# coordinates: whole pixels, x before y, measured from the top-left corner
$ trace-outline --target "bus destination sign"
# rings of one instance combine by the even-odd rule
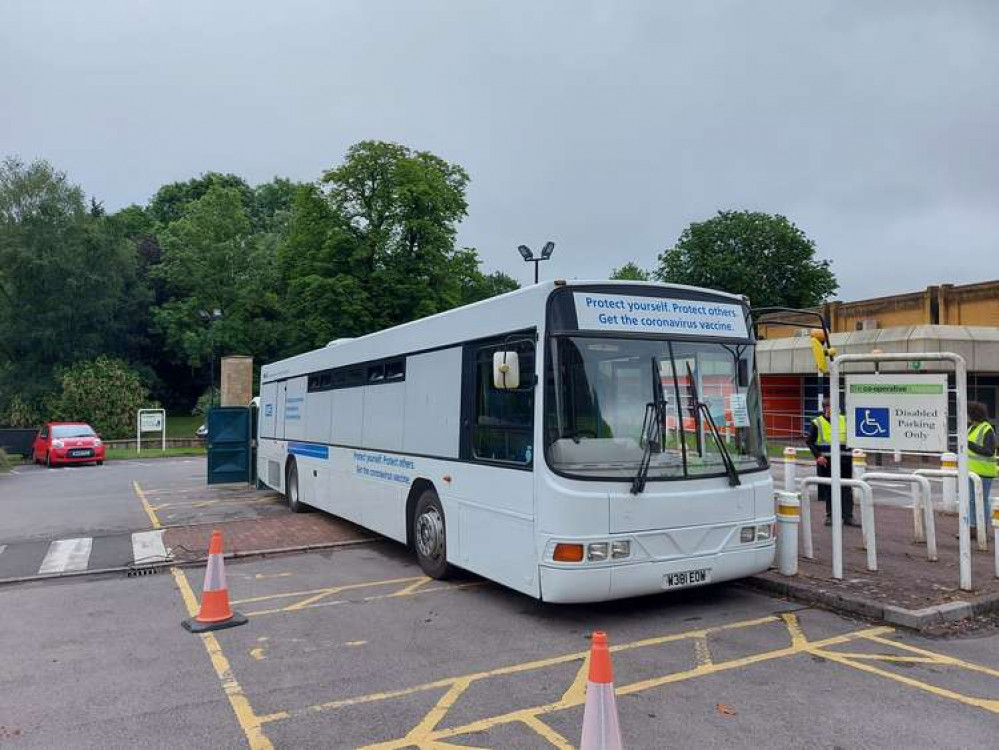
[[[722,302],[580,292],[574,292],[574,300],[579,330],[612,331],[635,333],[674,333],[705,337],[748,338],[744,307],[740,305]]]

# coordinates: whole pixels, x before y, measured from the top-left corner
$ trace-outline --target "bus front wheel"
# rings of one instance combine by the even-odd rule
[[[289,508],[292,512],[299,513],[305,512],[308,508],[300,501],[300,491],[297,468],[297,463],[293,460],[288,464],[285,492]]]
[[[447,563],[446,548],[446,529],[443,509],[435,490],[424,490],[417,503],[414,516],[413,536],[418,562],[423,571],[433,579],[444,579],[451,574],[451,566]]]

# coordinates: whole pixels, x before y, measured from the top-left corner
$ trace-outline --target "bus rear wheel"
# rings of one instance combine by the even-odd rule
[[[309,509],[300,499],[300,491],[297,468],[297,462],[293,460],[288,464],[285,489],[285,493],[289,508],[292,512],[299,513],[305,512]]]
[[[423,492],[417,502],[414,517],[413,536],[418,562],[422,570],[430,577],[436,579],[445,579],[452,573],[452,567],[447,563],[446,544],[446,528],[443,508],[435,491],[427,489]]]

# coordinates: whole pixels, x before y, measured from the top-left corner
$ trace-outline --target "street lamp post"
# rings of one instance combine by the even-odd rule
[[[538,264],[543,261],[549,260],[555,248],[555,242],[549,241],[543,246],[540,257],[534,257],[532,250],[527,246],[522,244],[518,246],[518,251],[525,262],[534,263],[535,267],[535,274],[534,283],[537,284],[539,280],[539,268]]]
[[[210,408],[215,407],[215,354],[214,331],[214,323],[222,317],[222,313],[220,309],[216,308],[210,311],[207,310],[201,311],[201,318],[206,321],[208,325],[209,340],[210,348]]]

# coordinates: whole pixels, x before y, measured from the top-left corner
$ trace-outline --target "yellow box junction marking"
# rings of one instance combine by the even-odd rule
[[[463,735],[486,732],[498,726],[516,724],[526,727],[558,750],[569,750],[575,746],[543,720],[546,715],[584,704],[589,652],[582,651],[433,681],[394,690],[366,694],[258,716],[234,676],[215,635],[209,632],[200,636],[251,750],[266,750],[273,747],[262,729],[270,723],[433,691],[444,691],[433,706],[403,737],[365,746],[365,750],[398,750],[415,747],[421,750],[459,750],[466,747],[451,741]],[[805,635],[796,614],[783,613],[618,644],[611,647],[612,654],[683,641],[691,643],[694,666],[688,669],[617,686],[617,695],[629,695],[680,682],[797,655],[810,654],[968,706],[999,714],[999,701],[961,694],[876,666],[874,662],[947,666],[981,673],[999,679],[998,670],[886,638],[895,629],[885,626],[869,627],[810,642]],[[581,663],[559,700],[475,720],[462,725],[440,729],[441,723],[473,683],[491,678],[537,671],[572,662]],[[334,594],[372,587],[403,586],[392,592],[365,597],[364,601],[385,600],[463,586],[432,587],[424,575],[338,585],[320,589],[287,592],[243,599],[239,603],[295,599],[290,605],[247,613],[256,615],[290,612],[345,602],[328,600]],[[709,637],[729,631],[762,626],[775,623],[783,624],[790,642],[788,646],[721,662],[713,661]],[[173,574],[190,614],[197,613],[198,603],[183,571],[174,567]],[[863,641],[878,644],[895,653],[867,653],[834,648]],[[250,655],[258,661],[266,659],[269,638],[261,637]],[[364,641],[352,641],[337,645],[348,646],[362,645]]]
[[[133,481],[133,490],[141,502],[144,510],[152,525],[153,529],[160,529],[162,526],[154,510],[150,504],[144,492],[137,481]]]
[[[279,712],[259,717],[253,710],[241,686],[234,676],[229,663],[213,632],[198,634],[212,662],[213,667],[251,750],[273,750],[273,745],[263,732],[262,726],[265,722],[288,718],[288,712]],[[191,618],[196,615],[199,609],[198,601],[182,569],[174,567],[171,571]]]
[[[242,605],[294,598],[298,600],[280,607],[244,611],[245,616],[252,617],[285,613],[292,613],[316,607],[327,607],[347,603],[346,599],[329,599],[337,594],[364,589],[404,584],[403,588],[393,592],[362,597],[362,601],[366,602],[410,596],[447,590],[458,590],[486,585],[482,581],[459,584],[446,584],[434,586],[427,586],[432,580],[424,576],[416,576],[343,584],[317,589],[277,593],[232,601],[232,605]]]

